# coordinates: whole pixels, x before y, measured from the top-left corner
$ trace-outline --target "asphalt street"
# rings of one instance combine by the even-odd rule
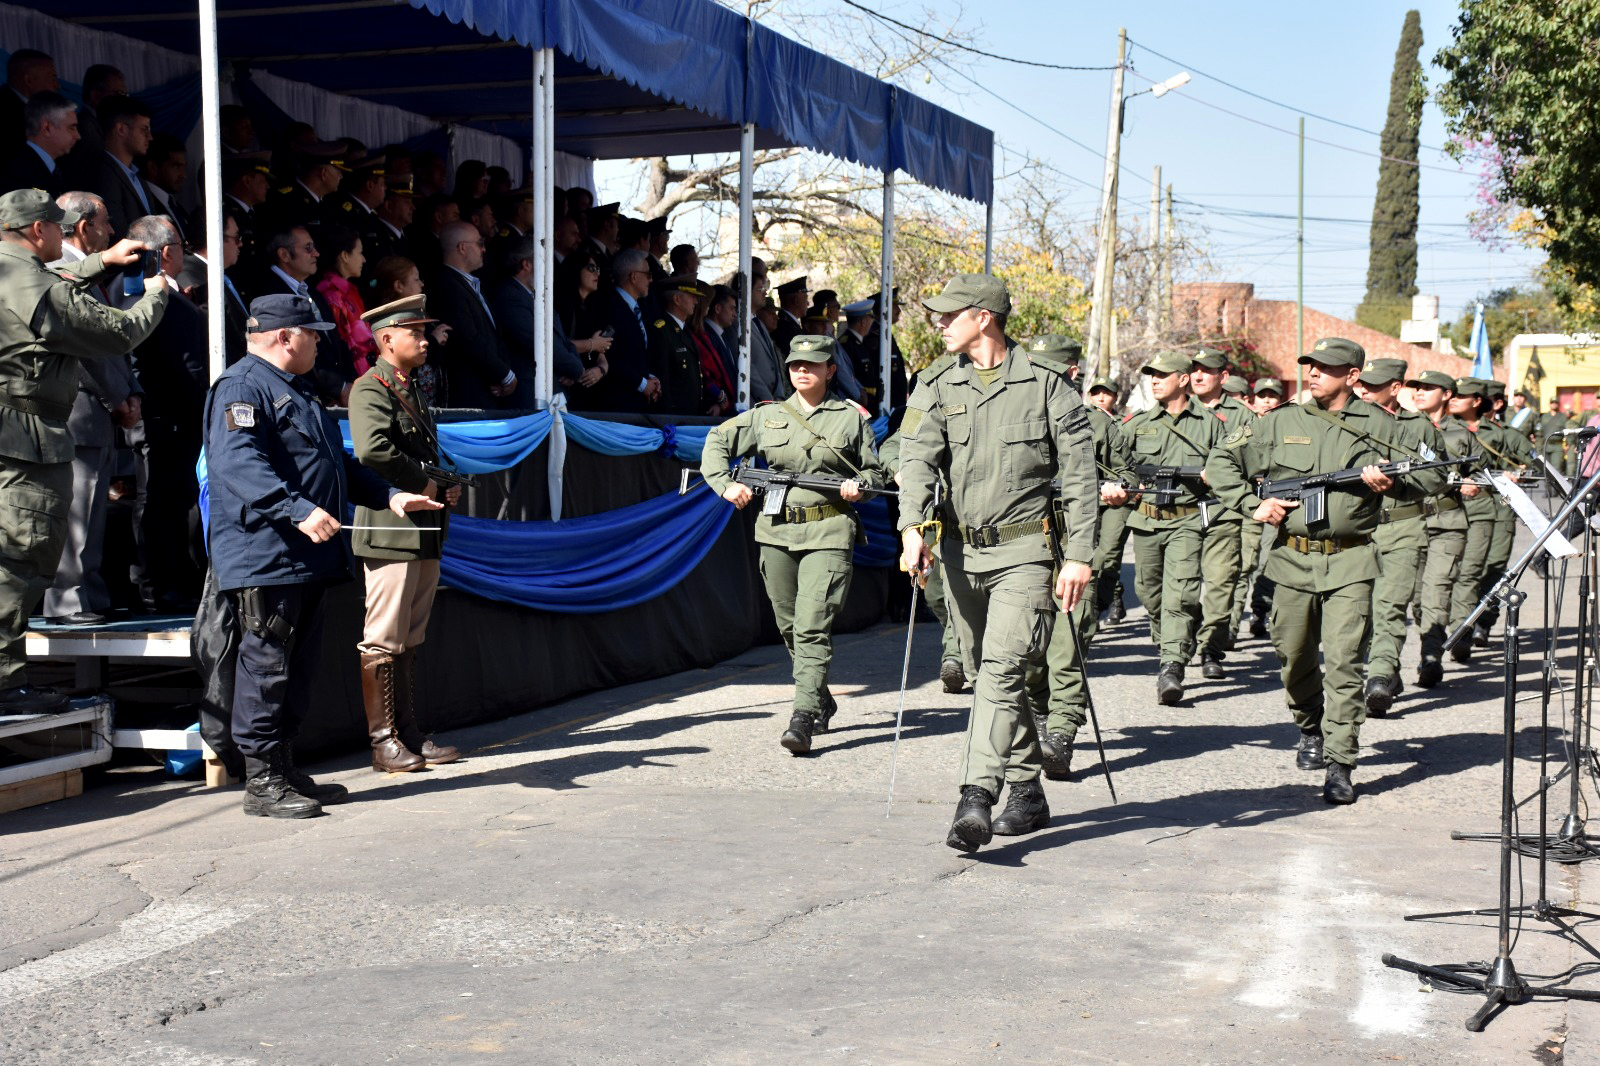
[[[1495,906],[1497,845],[1451,841],[1451,829],[1497,829],[1502,741],[1502,656],[1484,651],[1434,691],[1408,690],[1388,717],[1365,727],[1355,807],[1329,808],[1320,798],[1321,773],[1298,772],[1270,646],[1245,639],[1220,683],[1192,680],[1182,707],[1158,707],[1143,609],[1095,643],[1093,686],[1121,802],[1112,803],[1091,745],[1080,746],[1073,781],[1047,786],[1054,819],[1046,830],[965,855],[944,846],[969,695],[941,691],[936,626],[916,625],[892,812],[885,809],[905,627],[886,625],[838,639],[832,684],[842,709],[812,757],[794,758],[777,744],[788,714],[787,662],[780,648],[762,647],[718,666],[536,709],[511,720],[446,735],[467,757],[421,775],[377,775],[358,754],[310,768],[351,787],[354,801],[310,822],[243,817],[237,787],[218,791],[133,768],[100,775],[83,797],[0,818],[0,1063],[354,1066],[371,1063],[1038,1063],[1490,1063],[1595,1061],[1600,1005],[1549,1001],[1513,1006],[1477,1035],[1462,1027],[1482,998],[1432,991],[1379,961],[1385,952],[1440,965],[1494,958],[1494,917],[1407,922],[1406,914]],[[1537,595],[1525,611],[1516,764],[1519,797],[1536,783],[1544,638]],[[1513,959],[1524,976],[1558,974],[1590,957],[1549,922],[1521,919]],[[1550,866],[1548,899],[1585,908],[1585,868]],[[1539,898],[1537,863],[1517,865],[1518,903]],[[1600,973],[1573,977],[1571,988],[1600,989]],[[1410,684],[1417,655],[1414,631],[1404,661]],[[1570,679],[1571,638],[1556,658]]]

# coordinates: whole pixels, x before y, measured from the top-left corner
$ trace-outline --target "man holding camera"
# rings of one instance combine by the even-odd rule
[[[63,228],[77,224],[77,212],[67,212],[40,189],[22,189],[0,196],[0,299],[10,313],[0,320],[0,715],[50,713],[66,710],[65,696],[27,685],[24,633],[30,615],[54,577],[65,541],[72,498],[74,441],[67,424],[78,391],[80,358],[122,358],[154,329],[166,308],[169,292],[161,275],[140,281],[145,295],[123,312],[94,299],[88,284],[120,268],[142,264],[143,244],[124,240],[69,267],[45,267],[62,256]]]

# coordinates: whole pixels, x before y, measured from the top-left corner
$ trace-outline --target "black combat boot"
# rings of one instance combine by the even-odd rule
[[[1220,656],[1211,652],[1202,652],[1201,659],[1202,673],[1203,677],[1209,680],[1220,680],[1225,678],[1225,673],[1221,665]]]
[[[1047,779],[1064,781],[1069,779],[1071,763],[1074,747],[1074,738],[1058,732],[1041,736],[1041,748],[1044,773]]]
[[[1156,682],[1158,702],[1164,705],[1175,705],[1182,700],[1184,693],[1183,685],[1184,667],[1182,663],[1163,663],[1160,668]]]
[[[295,792],[315,800],[324,805],[333,805],[348,802],[348,790],[345,786],[335,783],[319,784],[310,775],[299,769],[295,762],[292,746],[284,745],[280,749],[284,754],[284,777]]]
[[[285,761],[281,747],[267,753],[264,758],[245,757],[247,776],[242,810],[248,815],[282,818],[308,818],[320,815],[323,810],[319,802],[296,791],[288,782],[283,772]]]
[[[1490,623],[1480,620],[1476,625],[1471,637],[1473,644],[1479,647],[1490,647],[1492,627]]]
[[[784,748],[797,755],[810,753],[815,723],[815,717],[812,712],[798,710],[793,713],[788,727],[782,735],[780,742]]]
[[[837,702],[829,690],[825,688],[823,694],[824,706],[814,722],[813,735],[820,735],[830,732],[831,720],[837,710]]]
[[[1107,625],[1116,625],[1125,621],[1126,615],[1126,608],[1120,598],[1113,600],[1107,613]]]
[[[1452,658],[1458,663],[1465,664],[1470,662],[1472,655],[1472,636],[1469,634],[1464,636],[1448,649]]]
[[[1297,748],[1296,766],[1301,770],[1312,771],[1328,766],[1324,751],[1324,740],[1319,732],[1302,732]]]
[[[942,660],[939,677],[946,693],[960,693],[966,685],[966,679],[963,665],[959,660],[952,658],[947,658]]]
[[[1386,716],[1393,702],[1393,688],[1389,678],[1384,676],[1375,676],[1367,679],[1364,689],[1364,695],[1368,716],[1378,718]]]
[[[1045,794],[1040,782],[1036,779],[1031,781],[1010,783],[1007,787],[1007,800],[1004,810],[992,823],[992,834],[1011,836],[1022,835],[1048,827],[1050,814]]]
[[[1252,637],[1256,639],[1266,639],[1268,636],[1268,630],[1264,619],[1258,616],[1253,616],[1249,626],[1249,631]]]
[[[1419,665],[1417,675],[1417,682],[1420,687],[1426,689],[1434,687],[1441,683],[1443,675],[1442,663],[1436,660],[1424,660]]]
[[[996,798],[981,786],[967,785],[962,787],[960,800],[946,842],[949,847],[959,850],[972,851],[989,842],[992,837],[990,813]]]
[[[1323,796],[1326,802],[1339,805],[1354,804],[1356,797],[1351,778],[1353,767],[1330,760],[1327,765]]]

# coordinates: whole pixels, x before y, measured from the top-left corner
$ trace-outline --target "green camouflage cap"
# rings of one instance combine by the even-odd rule
[[[1313,347],[1312,351],[1299,357],[1297,362],[1301,364],[1315,364],[1332,367],[1361,367],[1365,360],[1365,351],[1359,344],[1344,338],[1331,337],[1318,340]]]
[[[1405,384],[1410,387],[1416,387],[1421,386],[1447,389],[1453,393],[1457,390],[1457,381],[1446,373],[1436,370],[1426,370],[1408,379]]]
[[[957,274],[948,281],[940,294],[923,299],[924,306],[937,313],[958,312],[967,308],[979,308],[999,314],[1010,314],[1012,305],[1004,282],[988,274]]]
[[[1141,374],[1150,375],[1164,375],[1177,372],[1182,373],[1188,373],[1192,365],[1192,361],[1189,356],[1176,352],[1169,351],[1158,354],[1155,358],[1141,368]]]
[[[1235,395],[1246,395],[1249,391],[1248,381],[1240,375],[1229,375],[1224,381],[1222,387],[1224,392]]]
[[[802,334],[794,337],[790,340],[786,363],[801,362],[824,363],[832,361],[835,353],[835,341],[829,337],[820,335]]]
[[[1392,358],[1376,358],[1367,363],[1358,380],[1366,385],[1376,387],[1404,380],[1408,364],[1404,360]]]
[[[1463,377],[1455,382],[1455,393],[1459,396],[1483,396],[1487,395],[1485,384],[1481,379],[1470,377]]]
[[[1066,353],[1076,358],[1081,356],[1082,346],[1078,340],[1065,335],[1049,334],[1033,338],[1025,344],[1024,351],[1031,353]]]
[[[1273,393],[1281,397],[1285,394],[1284,386],[1277,378],[1259,378],[1254,385],[1254,394],[1259,396],[1264,393]]]
[[[1092,379],[1088,386],[1087,393],[1092,393],[1097,390],[1102,390],[1116,394],[1118,391],[1115,384],[1110,378],[1101,376]]]
[[[54,222],[69,226],[76,225],[80,217],[76,212],[67,212],[57,205],[47,192],[36,188],[13,190],[0,197],[0,230],[18,230],[26,228],[36,222]]]
[[[1211,348],[1201,348],[1192,358],[1193,364],[1212,370],[1223,370],[1229,363],[1229,358],[1227,354],[1217,349]]]

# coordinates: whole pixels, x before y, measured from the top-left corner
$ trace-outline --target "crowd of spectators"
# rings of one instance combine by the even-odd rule
[[[262,144],[248,110],[233,104],[222,108],[223,248],[207,248],[203,204],[185,201],[191,160],[176,132],[153,128],[152,109],[132,94],[115,66],[93,65],[84,74],[82,107],[62,95],[54,60],[44,53],[21,48],[10,55],[0,96],[0,192],[35,186],[77,205],[84,216],[63,253],[82,258],[128,235],[155,247],[175,290],[162,327],[133,353],[116,381],[82,381],[85,457],[73,492],[83,495],[84,531],[75,533],[45,611],[59,620],[94,621],[113,604],[98,574],[106,510],[89,505],[121,484],[131,486],[138,557],[131,569],[140,607],[186,611],[199,593],[203,555],[196,515],[200,415],[208,382],[208,305],[224,300],[227,362],[242,358],[249,303],[259,296],[290,293],[310,298],[338,330],[319,333],[317,359],[308,380],[325,406],[340,407],[375,355],[374,338],[360,318],[368,308],[425,292],[434,326],[420,384],[435,407],[525,410],[533,407],[535,371],[533,194],[502,168],[466,159],[450,179],[444,158],[393,144],[374,150],[352,138],[323,139],[310,124],[292,123],[273,144]],[[596,204],[589,189],[555,189],[552,377],[571,408],[590,411],[718,416],[731,413],[737,396],[738,293],[732,285],[700,282],[701,257],[691,244],[671,245],[668,220],[627,218],[616,203]],[[842,395],[871,407],[880,393],[876,295],[843,308],[831,290],[810,294],[804,275],[785,280],[769,300],[767,265],[757,258],[751,276],[752,400],[782,399],[790,391],[782,360],[793,335],[837,333],[843,351],[835,384]],[[223,260],[224,293],[209,292],[206,267],[214,254]],[[904,403],[905,377],[896,352],[893,403]],[[113,283],[97,294],[114,306],[130,300]],[[103,440],[116,440],[118,449],[101,454]]]

